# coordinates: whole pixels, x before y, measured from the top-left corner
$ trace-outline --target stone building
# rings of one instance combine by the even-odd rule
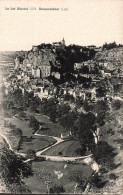
[[[59,42],[53,42],[53,48],[59,48],[64,49],[65,47],[65,41],[63,37],[63,40]]]
[[[21,65],[20,66],[20,61],[19,57],[16,57],[15,61],[14,59],[15,65],[14,69],[15,67],[15,69],[19,69]]]
[[[32,51],[38,51],[38,46],[32,46]]]
[[[45,61],[42,61],[39,67],[41,71],[41,78],[45,78],[49,76],[50,76],[51,72],[51,66],[49,62],[50,61],[43,60]]]
[[[42,61],[38,68],[33,68],[32,70],[32,74],[34,77],[35,78],[48,78],[46,77],[50,76],[51,72],[51,66],[49,62],[47,61],[42,62],[44,61]]]
[[[83,62],[81,63],[74,63],[74,70],[78,70],[82,68],[84,66]]]

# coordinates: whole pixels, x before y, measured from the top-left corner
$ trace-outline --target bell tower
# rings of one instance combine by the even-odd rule
[[[64,47],[65,45],[65,41],[63,37],[62,44]]]

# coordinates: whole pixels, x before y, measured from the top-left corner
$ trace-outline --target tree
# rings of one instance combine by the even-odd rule
[[[57,112],[57,103],[58,103],[56,99],[52,98],[48,99],[44,99],[42,100],[42,104],[40,106],[40,112],[42,112],[46,115],[49,116],[52,122],[56,122]]]
[[[93,175],[92,176],[90,182],[90,186],[93,187],[99,188],[103,188],[107,182],[105,179],[106,178],[102,178],[104,177],[98,175],[98,173],[97,173]]]
[[[76,103],[76,106],[78,109],[82,107],[83,103],[84,102],[80,99],[78,97],[75,103]]]
[[[19,128],[14,128],[12,132],[13,132],[15,136],[16,136],[16,135],[21,137],[23,134],[22,130]]]
[[[107,50],[112,49],[117,47],[117,45],[115,41],[114,42],[107,44],[106,42],[103,46],[103,50],[105,49],[109,49]]]
[[[27,150],[26,155],[27,160],[29,158],[35,158],[36,157],[35,152],[36,151],[32,149],[28,149],[30,150]]]
[[[30,107],[30,111],[34,113],[37,111],[37,107],[34,103],[33,105],[33,101],[32,104]]]
[[[26,91],[24,95],[22,100],[23,104],[24,109],[25,108],[28,108],[29,106],[29,96],[30,96],[28,92]]]
[[[78,171],[74,171],[71,173],[70,180],[71,180],[77,183],[77,184],[76,188],[77,186],[81,188],[83,192],[85,190],[86,184],[87,179],[83,176],[82,172]]]
[[[107,90],[106,83],[104,82],[100,82],[96,90],[97,96],[98,97],[105,97]]]
[[[62,104],[59,105],[57,110],[58,112],[58,116],[59,118],[64,115],[69,113],[70,109],[70,106],[67,104],[62,103]]]
[[[32,171],[30,165],[24,163],[20,157],[19,156],[15,156],[17,155],[12,151],[6,149],[5,148],[2,152],[0,164],[1,170],[0,169],[1,173],[3,179],[7,185],[9,184],[18,183],[16,184],[21,184],[21,180],[24,178],[32,175]]]
[[[12,194],[31,194],[31,191],[28,186],[27,186],[23,183],[25,182],[19,184],[15,183],[11,183],[13,184],[9,185],[9,188]]]
[[[50,187],[49,193],[64,193],[65,191],[65,190],[62,185],[58,185],[60,186],[57,185],[53,186],[51,189]]]
[[[50,108],[49,116],[51,120],[51,121],[55,123],[56,122],[57,112],[56,105],[55,105],[51,107]]]
[[[122,104],[120,100],[115,100],[112,102],[112,106],[114,110],[119,110],[120,109]]]
[[[69,132],[70,131],[74,134],[75,129],[73,128],[75,128],[74,123],[77,117],[77,115],[73,112],[69,112],[69,113],[64,115],[59,118],[59,121],[62,127],[65,128],[66,132]]]
[[[20,112],[19,115],[20,120],[21,119],[25,119],[26,117],[26,113],[24,112]]]
[[[80,72],[84,74],[88,74],[89,72],[89,67],[87,66],[85,66],[81,68]]]
[[[87,112],[92,111],[94,106],[91,104],[90,105],[88,101],[84,101],[83,106],[84,110]]]
[[[90,112],[91,113],[84,114],[80,114],[79,118],[76,120],[75,124],[74,124],[76,128],[75,129],[75,134],[78,140],[80,141],[82,149],[84,153],[87,149],[92,150],[95,146],[94,138],[93,134],[93,130],[95,125],[95,121],[96,121],[95,115]]]
[[[35,130],[36,132],[39,128],[40,124],[38,120],[33,116],[31,116],[29,120],[29,126],[33,128],[35,134]]]
[[[115,180],[119,177],[114,173],[111,173],[109,176],[110,180]]]
[[[95,106],[94,109],[97,114],[96,123],[100,126],[104,125],[105,122],[104,121],[106,114],[109,109],[107,104],[106,101],[100,100],[102,101],[98,101]]]
[[[41,102],[40,98],[36,96],[37,97],[31,97],[30,99],[29,106],[32,112],[37,112],[35,111],[39,110],[39,107],[41,103]]]
[[[114,165],[114,158],[116,154],[116,152],[114,152],[114,148],[111,146],[105,141],[99,141],[93,151],[93,156],[96,162],[100,164],[100,165],[104,165],[108,167],[108,168],[112,168]]]

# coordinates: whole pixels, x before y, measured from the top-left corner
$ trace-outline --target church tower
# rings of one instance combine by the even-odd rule
[[[64,48],[65,46],[65,41],[63,37],[62,44]]]

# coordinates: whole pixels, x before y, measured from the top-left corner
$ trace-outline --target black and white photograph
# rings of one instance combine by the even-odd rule
[[[123,22],[123,0],[0,0],[0,194],[70,194],[95,195],[99,194],[104,195],[119,195],[123,194]]]

